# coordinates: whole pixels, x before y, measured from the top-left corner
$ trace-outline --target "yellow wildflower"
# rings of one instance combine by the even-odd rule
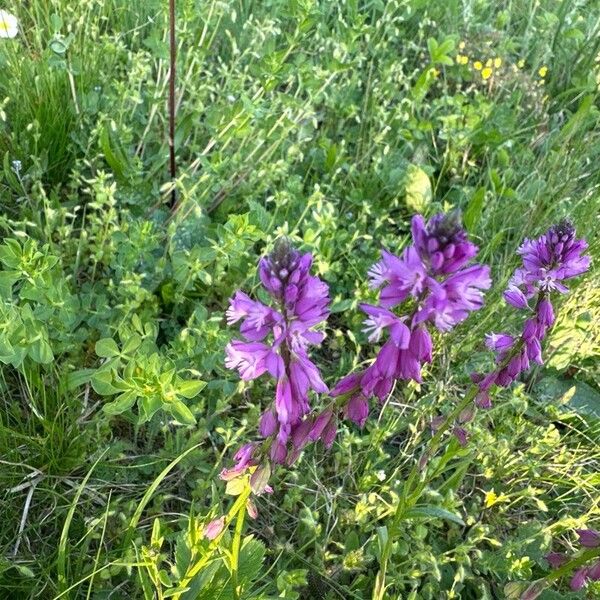
[[[502,64],[502,60],[500,57],[496,57],[493,62],[495,68],[498,69],[500,68]]]
[[[456,60],[457,64],[461,65],[465,65],[468,63],[469,59],[467,56],[460,54],[459,53],[456,57]]]
[[[543,78],[546,76],[548,70],[547,66],[542,66],[538,71],[539,76]]]
[[[485,80],[489,79],[491,76],[493,71],[492,70],[490,67],[485,67],[481,72],[482,79]]]
[[[460,50],[463,50],[464,49],[466,45],[464,41],[461,41],[458,46]]]
[[[492,67],[493,61],[492,63],[492,59],[488,59],[486,62],[486,67]]]
[[[473,67],[477,70],[480,71],[483,67],[482,63],[480,61],[476,61],[473,63]]]
[[[524,59],[520,59],[517,64],[517,66],[520,70],[521,69],[523,68],[525,64],[525,60]]]

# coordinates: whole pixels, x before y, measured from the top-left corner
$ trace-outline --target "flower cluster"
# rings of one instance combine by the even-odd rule
[[[322,439],[327,445],[335,434],[335,425],[331,419],[325,423],[321,417],[315,421],[304,419],[310,410],[308,393],[311,389],[318,393],[328,392],[317,367],[308,356],[308,346],[321,343],[325,333],[313,329],[327,318],[329,301],[327,285],[317,277],[311,275],[312,255],[300,253],[292,247],[287,239],[281,238],[276,242],[272,253],[260,260],[259,273],[262,284],[273,300],[273,306],[268,306],[239,291],[231,298],[226,321],[231,325],[241,320],[240,331],[245,340],[234,340],[226,347],[226,367],[236,369],[243,380],[252,380],[268,372],[276,381],[275,402],[262,415],[259,425],[260,436],[270,439],[270,458],[275,463],[293,462],[307,439]],[[235,455],[236,465],[222,474],[224,478],[235,477],[257,463],[258,443],[247,443]]]
[[[582,567],[575,571],[571,580],[571,588],[575,591],[581,590],[585,585],[587,581],[600,581],[600,560],[598,560],[590,565]],[[583,549],[587,549],[600,547],[600,532],[592,529],[581,529],[576,531],[579,538],[578,542]],[[558,568],[567,563],[569,559],[565,554],[557,552],[551,552],[545,557],[552,568]]]
[[[567,221],[562,221],[536,240],[526,240],[518,251],[522,258],[522,266],[515,271],[504,294],[505,300],[514,307],[527,312],[528,317],[525,321],[521,335],[516,337],[507,333],[487,334],[486,345],[496,353],[497,368],[485,376],[475,375],[474,378],[479,385],[480,391],[477,397],[477,405],[485,409],[490,407],[489,389],[494,384],[503,387],[509,386],[520,374],[528,369],[531,361],[542,364],[541,342],[555,320],[554,311],[550,296],[554,290],[564,294],[568,289],[563,282],[588,270],[590,263],[590,258],[581,254],[587,247],[586,241],[576,239],[574,227]]]
[[[412,219],[412,243],[399,257],[383,249],[381,260],[373,266],[369,272],[371,287],[381,289],[378,306],[363,303],[360,308],[369,316],[365,321],[365,331],[370,342],[378,342],[386,330],[388,338],[383,344],[374,362],[364,372],[351,374],[340,381],[332,392],[333,396],[347,396],[349,400],[345,408],[346,416],[362,426],[368,413],[367,399],[373,395],[384,401],[397,379],[420,381],[422,365],[432,359],[432,340],[427,325],[431,324],[442,332],[448,331],[483,305],[483,291],[491,286],[488,266],[469,263],[478,251],[477,247],[468,240],[466,232],[461,226],[458,212],[435,215],[427,224],[419,214]],[[406,302],[412,303],[412,310],[399,317],[392,309]]]

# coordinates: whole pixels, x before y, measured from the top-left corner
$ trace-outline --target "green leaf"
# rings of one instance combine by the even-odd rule
[[[31,358],[36,362],[42,364],[49,364],[54,360],[54,356],[50,344],[44,339],[39,339],[29,347],[28,353]]]
[[[382,556],[388,540],[389,535],[388,530],[386,526],[381,526],[377,528],[378,552],[378,556],[380,557]]]
[[[141,344],[142,340],[141,336],[137,334],[133,334],[127,339],[123,346],[122,354],[130,354],[136,350]]]
[[[35,577],[35,575],[33,571],[25,565],[13,564],[13,565],[20,574],[25,577],[30,578],[30,579]]]
[[[475,228],[480,221],[484,205],[485,197],[485,187],[480,187],[475,191],[464,212],[463,219],[464,224],[467,230],[472,233]]]
[[[539,394],[540,399],[557,403],[565,409],[570,409],[583,416],[595,419],[600,419],[600,393],[594,388],[584,382],[573,380],[566,380],[553,377],[544,377],[537,385],[535,389]]]
[[[196,419],[188,407],[181,401],[176,400],[169,403],[166,407],[175,418],[181,423],[187,425],[193,425],[196,423]]]
[[[96,354],[100,357],[105,358],[109,358],[117,356],[120,354],[119,348],[114,340],[110,338],[105,338],[96,342],[95,347]]]
[[[424,212],[429,205],[432,199],[432,190],[430,180],[426,172],[416,165],[409,165],[405,187],[405,201],[408,207],[412,210],[420,213]]]
[[[0,271],[0,297],[7,298],[12,298],[12,286],[20,279],[19,273],[11,271]]]
[[[407,511],[406,518],[417,519],[430,519],[434,518],[448,520],[461,526],[465,526],[464,521],[457,515],[443,508],[435,506],[418,506]]]
[[[178,384],[177,385],[176,390],[178,394],[188,399],[194,398],[206,385],[206,382],[199,380],[190,380],[188,381],[184,381]]]
[[[133,390],[131,390],[119,395],[114,401],[107,404],[103,407],[104,411],[110,415],[116,415],[121,414],[126,411],[130,409],[134,404],[136,399],[137,393]]]
[[[227,482],[225,493],[228,495],[237,496],[241,494],[244,490],[247,484],[245,477],[237,477]]]
[[[101,371],[96,371],[91,378],[91,385],[95,392],[101,395],[111,395],[120,391],[112,385],[113,376],[110,370],[103,370]]]
[[[67,383],[67,387],[69,390],[73,390],[91,381],[91,379],[96,370],[92,369],[80,369],[80,370],[69,372],[66,377]]]

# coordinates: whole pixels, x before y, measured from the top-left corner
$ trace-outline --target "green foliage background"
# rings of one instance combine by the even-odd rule
[[[330,286],[334,309],[318,357],[328,384],[374,355],[362,333],[358,302],[372,297],[365,275],[383,245],[395,253],[407,243],[411,215],[459,208],[497,283],[484,310],[436,343],[436,355],[422,386],[398,386],[385,406],[376,408],[364,431],[344,425],[331,452],[311,447],[292,471],[273,475],[274,495],[259,499],[257,520],[250,521],[239,561],[243,598],[369,598],[377,568],[378,538],[396,503],[398,488],[428,435],[428,420],[456,401],[473,367],[490,363],[481,341],[485,332],[519,326],[499,295],[517,261],[515,251],[525,237],[538,235],[564,215],[572,219],[598,264],[600,5],[594,0],[524,2],[392,0],[321,2],[308,0],[178,1],[177,209],[169,210],[166,91],[168,74],[167,1],[33,0],[1,3],[21,20],[15,40],[0,39],[0,374],[0,598],[150,598],[177,585],[207,517],[222,514],[230,504],[217,475],[240,443],[254,434],[257,416],[274,391],[267,381],[244,385],[223,367],[223,348],[232,335],[223,318],[229,296],[238,288],[258,293],[255,262],[280,233],[315,254],[316,271]],[[600,489],[600,296],[596,266],[561,302],[559,320],[545,349],[549,364],[497,398],[491,411],[477,417],[467,449],[453,444],[438,465],[437,483],[394,547],[389,574],[400,599],[501,599],[506,582],[542,577],[548,548],[573,550],[573,527],[598,525]],[[234,592],[224,551],[201,575],[185,598],[232,598]],[[562,584],[541,598],[584,598]]]

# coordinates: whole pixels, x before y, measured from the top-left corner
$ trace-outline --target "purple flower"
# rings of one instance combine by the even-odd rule
[[[264,411],[259,424],[259,432],[262,437],[273,438],[270,449],[271,460],[283,464],[287,459],[289,438],[294,434],[297,447],[304,417],[310,412],[309,390],[322,394],[328,391],[317,367],[311,360],[308,353],[310,346],[322,342],[324,333],[313,329],[327,318],[329,310],[328,285],[310,273],[313,257],[309,254],[302,254],[293,248],[287,239],[281,238],[276,241],[272,252],[260,260],[258,270],[263,286],[273,299],[272,307],[252,299],[241,290],[234,294],[227,312],[227,320],[230,325],[240,321],[240,332],[247,341],[233,340],[226,348],[226,367],[237,370],[243,380],[252,380],[268,372],[277,381],[273,407]],[[239,461],[234,470],[242,468]]]
[[[593,565],[589,568],[588,573],[588,578],[593,581],[600,581],[600,560]]]
[[[439,214],[435,216],[426,224],[422,216],[416,215],[412,220],[412,233],[414,246],[422,260],[434,274],[446,274],[455,272],[462,268],[477,252],[477,246],[468,241],[467,234],[461,225],[460,213],[456,210],[448,214]]]
[[[555,552],[551,552],[545,556],[546,561],[547,560],[551,567],[555,569],[560,567],[568,561],[568,557],[561,553]]]
[[[575,239],[575,231],[570,223],[563,221],[535,241],[527,240],[517,252],[522,256],[522,266],[515,271],[504,294],[505,300],[514,307],[527,311],[530,316],[524,322],[522,334],[517,338],[506,334],[488,334],[485,344],[495,352],[498,368],[480,381],[479,386],[481,391],[487,391],[492,383],[502,387],[507,387],[529,368],[531,360],[542,366],[543,362],[541,342],[556,319],[550,297],[550,293],[555,290],[564,293],[567,289],[562,282],[586,271],[590,263],[589,257],[580,255],[587,246],[586,241]],[[533,312],[527,300],[537,295]]]
[[[238,370],[241,379],[248,381],[256,378],[269,370],[274,377],[281,371],[283,367],[280,357],[272,352],[272,348],[261,342],[243,342],[238,340],[234,340],[227,345],[225,350],[226,354],[225,364],[230,369],[234,369]]]
[[[363,427],[368,417],[369,411],[369,403],[362,393],[357,393],[350,398],[345,408],[345,416],[355,423],[361,428]]]
[[[225,523],[225,517],[221,517],[211,521],[204,526],[203,533],[204,537],[210,540],[213,540],[218,537],[221,532],[223,531]]]
[[[414,242],[398,257],[385,250],[382,251],[382,259],[369,270],[371,288],[381,288],[378,306],[362,303],[361,308],[369,316],[365,321],[365,330],[371,343],[379,342],[385,333],[388,337],[381,347],[373,363],[365,370],[360,379],[360,390],[366,399],[373,395],[384,401],[397,379],[421,382],[421,367],[432,359],[432,340],[426,324],[431,323],[442,332],[450,330],[483,304],[483,291],[491,286],[488,267],[476,264],[467,265],[477,252],[477,247],[468,240],[465,230],[461,227],[458,213],[436,215],[426,223],[420,215],[413,217],[411,229]],[[358,387],[358,375],[354,375],[349,385],[337,384],[344,391],[355,404],[352,411],[345,407],[346,416],[356,409],[366,410],[353,393]],[[391,309],[410,298],[414,301],[412,314],[405,316],[396,315]]]
[[[536,310],[537,316],[537,320],[540,325],[545,327],[549,327],[553,325],[555,319],[554,312],[552,305],[549,300],[545,297],[543,297],[538,304]]]
[[[340,380],[332,390],[331,389],[330,395],[333,397],[341,396],[359,388],[361,379],[363,375],[362,371],[355,373],[351,373]]]
[[[411,246],[403,252],[400,258],[382,249],[382,260],[374,265],[368,272],[371,287],[375,289],[383,286],[380,296],[380,304],[387,308],[393,308],[410,296],[418,297],[426,287],[427,279],[427,273],[424,265],[415,248]]]
[[[567,289],[562,282],[585,272],[590,268],[590,256],[580,256],[587,249],[587,244],[584,239],[576,240],[575,235],[575,229],[569,221],[563,220],[557,225],[552,227],[543,235],[536,240],[526,240],[517,252],[522,256],[523,267],[516,272],[513,280],[516,285],[525,287],[530,296],[537,290],[549,292],[554,290],[564,293]]]
[[[257,464],[253,458],[253,454],[256,448],[256,444],[252,443],[247,443],[240,448],[234,456],[234,460],[237,461],[233,468],[227,469],[223,469],[220,474],[220,478],[227,481],[233,479],[243,473],[249,467]]]
[[[469,434],[465,429],[461,427],[455,426],[453,429],[453,434],[457,439],[460,445],[463,447],[467,446]]]
[[[267,409],[261,417],[259,424],[259,432],[261,436],[267,438],[272,436],[277,430],[277,419],[272,409]]]
[[[590,548],[594,548],[600,546],[600,532],[590,529],[579,529],[575,531],[579,537],[579,543],[584,547]]]
[[[575,571],[570,583],[570,586],[573,591],[578,591],[582,589],[585,585],[588,574],[588,568],[584,567]]]
[[[503,295],[505,300],[510,304],[515,307],[520,309],[524,309],[528,308],[528,302],[527,298],[523,292],[517,287],[513,285],[510,285]]]
[[[365,327],[364,332],[369,334],[368,340],[373,343],[379,341],[382,333],[386,328],[389,329],[390,336],[395,345],[399,348],[407,348],[410,340],[410,331],[404,322],[407,319],[398,317],[393,313],[387,309],[367,304],[361,304],[360,306],[363,311],[369,315],[369,318],[364,321]]]

